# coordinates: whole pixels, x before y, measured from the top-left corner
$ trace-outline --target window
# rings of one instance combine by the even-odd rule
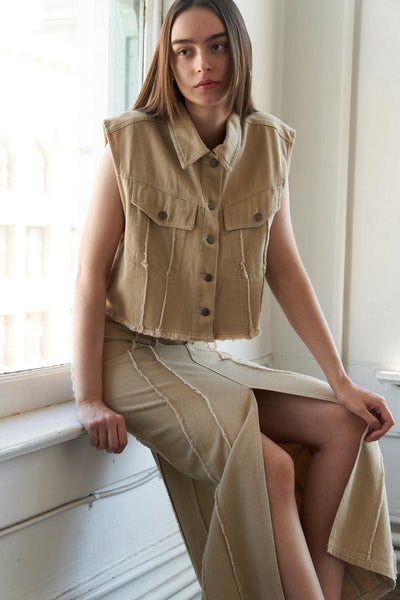
[[[128,2],[124,0],[112,0],[110,6],[110,68],[109,72],[110,82],[110,92],[109,103],[112,108],[111,112],[115,114],[131,108],[138,94],[143,80],[144,62],[144,30],[145,4],[144,0],[132,0]]]
[[[34,188],[36,192],[41,193],[45,193],[49,192],[49,161],[47,153],[43,147],[37,142],[34,147],[35,149],[34,165],[35,167],[35,184]]]
[[[25,325],[24,356],[26,363],[36,362],[39,366],[47,361],[49,354],[49,314],[44,312],[36,312],[26,314]]]
[[[12,159],[10,150],[8,146],[5,142],[0,141],[0,190],[8,190],[12,189]]]
[[[0,225],[0,278],[7,278],[12,277],[13,273],[13,265],[14,227],[7,225]]]
[[[77,227],[71,227],[70,230],[70,272],[74,273],[76,269],[77,265],[78,258],[79,242],[79,235]]]
[[[27,277],[41,277],[48,274],[48,266],[50,251],[50,246],[49,242],[50,236],[50,227],[28,227],[26,230],[26,273]]]
[[[1,339],[0,372],[6,372],[68,362],[71,356],[71,316],[74,276],[77,264],[79,239],[91,191],[95,169],[104,146],[102,119],[131,108],[142,83],[146,45],[152,37],[145,36],[145,14],[153,19],[158,0],[150,3],[147,12],[144,0],[97,0],[91,3],[74,0],[55,2],[40,0],[21,0],[17,3],[0,3],[0,70],[7,85],[0,97],[0,114],[8,116],[0,122],[0,276],[3,280],[0,302],[0,333]]]
[[[11,365],[13,361],[13,338],[12,334],[13,324],[13,315],[0,315],[0,365],[4,370]]]

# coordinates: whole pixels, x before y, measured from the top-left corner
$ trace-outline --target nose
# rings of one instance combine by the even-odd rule
[[[211,63],[208,55],[207,52],[203,51],[199,51],[198,55],[197,72],[202,73],[200,72],[204,72],[211,71]]]

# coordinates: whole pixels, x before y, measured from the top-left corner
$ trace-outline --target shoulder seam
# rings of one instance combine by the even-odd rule
[[[285,141],[290,144],[294,144],[294,139],[289,138],[283,134],[283,133],[282,129],[272,122],[259,119],[245,119],[245,122],[249,125],[258,125],[271,128],[277,131],[278,135]]]
[[[128,126],[139,122],[148,121],[155,121],[154,117],[150,115],[140,115],[134,116],[126,119],[120,123],[113,125],[108,126],[108,132],[112,133]],[[105,126],[109,123],[115,119],[111,118],[109,119],[104,119],[103,122]]]

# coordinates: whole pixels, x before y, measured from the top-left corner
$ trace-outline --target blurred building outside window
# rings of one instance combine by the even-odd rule
[[[143,0],[21,0],[17,3],[5,2],[0,4],[0,71],[6,84],[0,97],[0,372],[5,373],[70,362],[73,289],[80,238],[97,164],[104,146],[102,119],[131,108],[142,83],[144,66],[146,4]]]

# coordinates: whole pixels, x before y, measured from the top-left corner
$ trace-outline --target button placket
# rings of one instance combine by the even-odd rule
[[[196,321],[203,332],[213,334],[214,312],[216,289],[216,276],[219,242],[219,214],[218,207],[219,199],[218,195],[221,187],[221,165],[217,159],[208,155],[201,163],[200,170],[203,195],[205,202],[203,210],[203,226],[201,252],[199,263],[199,268],[197,290],[198,308]]]

